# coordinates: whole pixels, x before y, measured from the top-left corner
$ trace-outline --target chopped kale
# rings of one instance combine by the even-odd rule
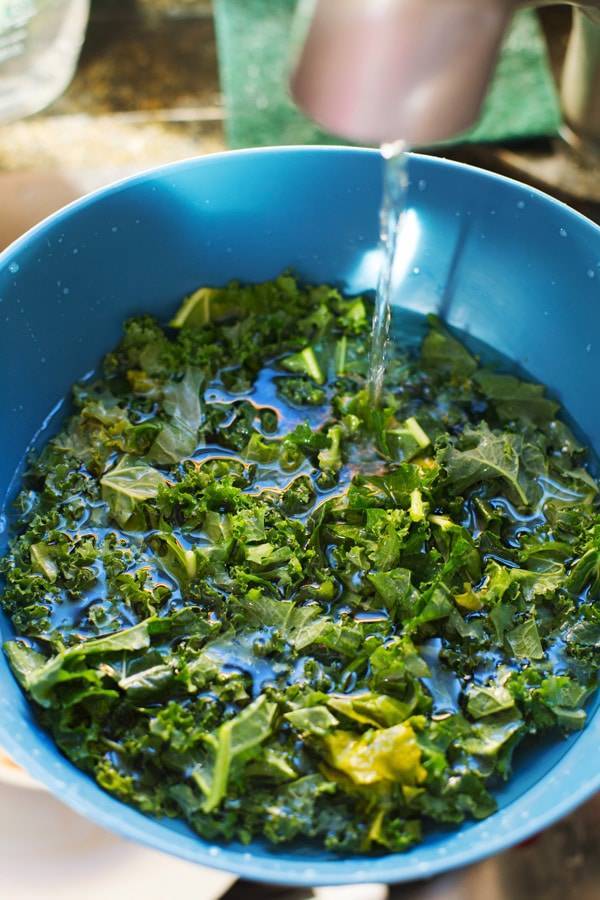
[[[311,841],[334,852],[405,851],[435,824],[485,817],[494,811],[493,779],[509,777],[516,746],[542,731],[568,732],[585,726],[585,704],[596,687],[600,634],[600,495],[581,448],[540,386],[488,370],[433,318],[419,354],[398,351],[390,364],[381,408],[372,408],[366,388],[370,305],[327,286],[303,287],[287,274],[266,284],[200,289],[187,298],[167,327],[146,316],[131,320],[96,380],[73,389],[74,414],[29,466],[16,504],[11,549],[1,563],[3,605],[18,633],[4,648],[13,671],[62,751],[106,790],[150,815],[183,817],[199,834],[213,840]]]

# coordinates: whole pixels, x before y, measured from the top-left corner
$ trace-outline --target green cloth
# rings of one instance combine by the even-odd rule
[[[339,139],[322,132],[296,109],[287,95],[287,70],[290,35],[296,0],[214,0],[221,82],[227,113],[227,137],[229,145],[234,148],[263,145],[321,143],[339,143]],[[537,16],[533,11],[523,10],[516,15],[502,52],[479,123],[460,139],[474,142],[495,141],[555,134],[560,124],[560,111],[542,32]]]

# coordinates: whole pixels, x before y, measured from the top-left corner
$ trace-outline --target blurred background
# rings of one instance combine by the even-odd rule
[[[293,107],[286,90],[290,29],[297,0],[90,0],[0,0],[0,248],[52,211],[92,189],[145,168],[223,149],[273,144],[340,142],[320,131]],[[196,867],[126,843],[80,819],[35,785],[0,754],[0,896],[17,900],[111,897],[120,900],[138,895],[150,900],[177,895],[183,898],[299,900],[314,894],[245,884],[228,875]],[[600,223],[600,167],[597,149],[576,140],[563,123],[557,87],[571,25],[571,10],[559,6],[518,12],[504,46],[479,123],[460,139],[433,152],[511,176],[551,193]],[[597,799],[532,842],[470,869],[426,882],[387,890],[376,886],[316,892],[323,899],[380,900],[388,896],[413,900],[529,900],[594,900],[600,896],[600,858],[597,852],[600,803]]]
[[[340,142],[322,133],[293,108],[286,91],[289,36],[295,0],[91,0],[1,0],[0,5],[0,194],[4,203],[0,229],[0,245],[4,245],[45,214],[86,191],[137,170],[191,156],[231,148],[272,144]],[[504,47],[480,123],[460,141],[435,152],[504,173],[553,193],[597,221],[600,217],[600,166],[593,148],[575,150],[560,136],[561,116],[556,85],[562,65],[571,24],[570,8],[559,6],[518,12]],[[25,116],[46,103],[40,112]]]

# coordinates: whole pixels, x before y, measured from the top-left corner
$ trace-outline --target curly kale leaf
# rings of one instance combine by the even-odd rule
[[[126,527],[141,503],[146,500],[157,498],[161,486],[165,483],[164,475],[151,466],[130,456],[124,455],[114,467],[104,474],[100,480],[103,499],[108,503],[112,516],[121,527]]]
[[[543,425],[555,419],[559,409],[559,404],[545,397],[545,388],[541,385],[522,381],[513,376],[482,370],[476,373],[474,378],[480,390],[491,401],[500,420],[507,421],[523,419],[539,425]]]
[[[430,327],[421,347],[421,361],[424,368],[433,370],[442,374],[466,378],[473,374],[477,368],[477,361],[458,340],[451,336],[436,317],[430,315],[428,319]]]
[[[440,459],[445,469],[448,484],[458,495],[475,485],[490,481],[500,481],[507,490],[510,497],[523,506],[529,506],[534,496],[533,487],[521,458],[522,447],[517,437],[507,432],[495,433],[482,423],[478,428],[466,430],[458,446],[451,445],[442,451]]]

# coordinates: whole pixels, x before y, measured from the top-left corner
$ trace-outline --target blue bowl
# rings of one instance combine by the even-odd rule
[[[202,284],[219,285],[234,277],[248,282],[271,278],[289,266],[306,280],[335,282],[352,292],[373,288],[378,265],[377,216],[382,174],[380,156],[373,151],[335,148],[292,148],[231,153],[188,161],[137,176],[78,201],[36,227],[0,256],[0,497],[9,500],[16,488],[15,476],[27,447],[52,433],[70,385],[94,367],[118,338],[124,318],[147,311],[167,319],[183,295]],[[487,344],[551,387],[584,437],[600,453],[600,411],[597,400],[600,341],[600,229],[559,202],[510,180],[441,159],[414,156],[411,161],[410,209],[395,276],[394,303],[413,313],[437,312],[477,342]],[[3,657],[0,661],[0,744],[37,779],[81,814],[119,834],[194,861],[265,881],[300,885],[398,881],[421,878],[473,862],[523,840],[563,816],[599,788],[600,717],[591,710],[588,728],[566,740],[549,742],[517,755],[515,777],[499,792],[499,811],[486,821],[465,823],[459,830],[435,831],[419,846],[404,854],[376,858],[338,857],[311,849],[273,849],[263,844],[212,846],[178,822],[153,820],[117,801],[67,761],[37,724]],[[12,635],[8,621],[0,620],[3,640]],[[8,536],[0,527],[0,552]]]

